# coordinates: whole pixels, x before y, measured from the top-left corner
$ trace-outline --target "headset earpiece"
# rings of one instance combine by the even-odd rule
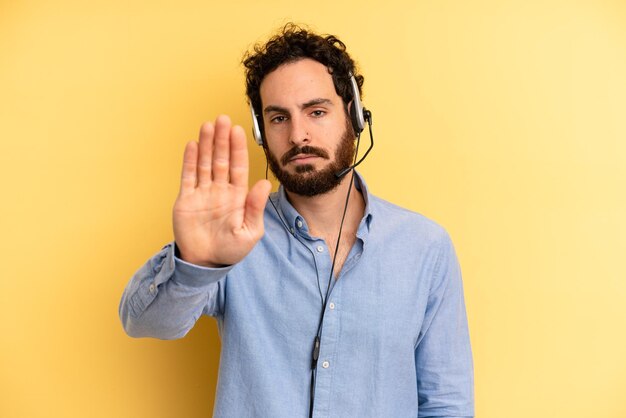
[[[358,85],[354,76],[351,73],[349,74],[353,92],[353,98],[351,102],[350,109],[350,115],[353,128],[356,134],[360,134],[363,130],[365,126],[365,122],[364,111],[359,92]]]
[[[256,114],[252,104],[250,101],[250,108],[252,119],[252,129],[253,137],[255,141],[258,145],[263,146],[263,142],[264,143],[262,134],[259,121],[258,119],[258,115]]]

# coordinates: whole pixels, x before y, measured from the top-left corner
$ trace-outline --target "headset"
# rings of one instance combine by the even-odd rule
[[[352,73],[349,73],[350,81],[353,93],[353,98],[351,102],[349,114],[350,114],[352,125],[356,135],[358,136],[363,130],[365,126],[365,121],[371,117],[371,114],[368,110],[364,109],[361,101],[357,82]],[[258,145],[263,146],[264,144],[263,135],[260,126],[261,126],[260,119],[262,116],[256,113],[252,104],[252,102],[249,103],[252,119],[252,131],[254,140]]]

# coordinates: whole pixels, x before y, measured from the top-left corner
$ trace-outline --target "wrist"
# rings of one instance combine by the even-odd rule
[[[202,267],[211,268],[217,268],[226,267],[226,265],[211,262],[206,260],[202,260],[191,257],[181,252],[180,248],[175,241],[174,244],[174,256],[187,263]]]

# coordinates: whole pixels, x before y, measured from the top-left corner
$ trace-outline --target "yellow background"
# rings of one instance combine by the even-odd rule
[[[364,102],[373,111],[376,146],[361,170],[375,194],[427,215],[445,226],[453,237],[462,264],[476,370],[476,412],[480,418],[565,417],[626,418],[626,237],[626,5],[623,1],[493,0],[465,1],[228,1],[53,1],[3,0],[0,4],[0,232],[0,417],[208,417],[212,410],[219,342],[213,320],[204,317],[185,339],[171,342],[126,337],[116,313],[125,283],[145,260],[172,239],[170,212],[177,190],[181,157],[185,142],[196,137],[201,122],[226,112],[249,131],[250,124],[243,94],[242,53],[288,20],[308,23],[320,32],[336,34],[345,41],[366,77]],[[253,145],[251,179],[262,178],[264,165],[260,151]]]

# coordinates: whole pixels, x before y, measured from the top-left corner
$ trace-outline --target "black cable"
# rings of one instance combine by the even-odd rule
[[[312,418],[314,405],[317,365],[321,343],[323,322],[330,293],[332,280],[340,245],[340,241],[352,188],[354,183],[355,172],[353,169],[346,197],[339,230],[329,276],[325,297],[323,298],[322,307],[313,349],[311,371],[310,399],[309,418]],[[360,133],[358,133],[354,161],[356,161],[360,144]]]

